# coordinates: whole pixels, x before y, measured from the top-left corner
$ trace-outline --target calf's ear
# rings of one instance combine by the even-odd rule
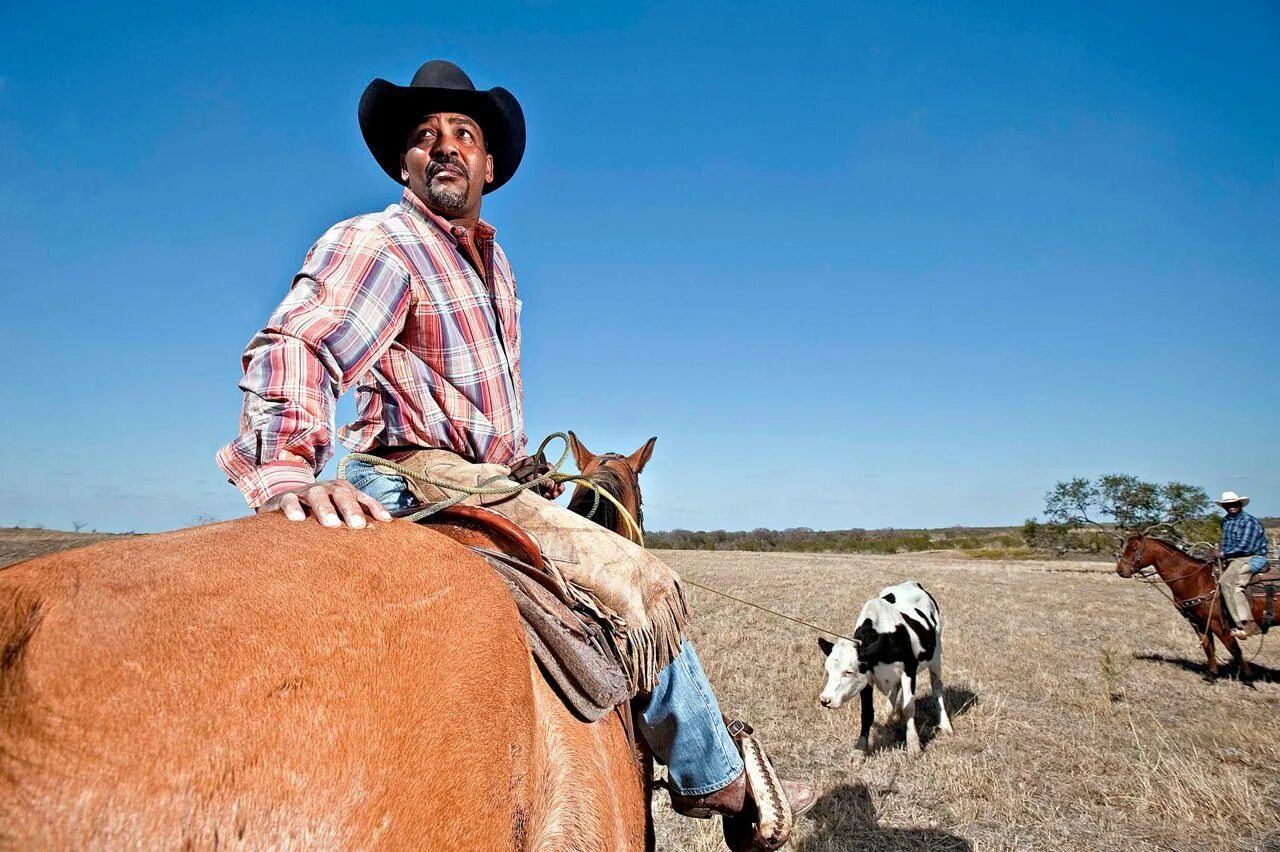
[[[818,643],[824,655],[829,656],[834,646],[833,643],[823,638],[818,638]]]

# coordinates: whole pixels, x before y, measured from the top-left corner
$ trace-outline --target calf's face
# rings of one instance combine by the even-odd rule
[[[833,709],[838,708],[859,692],[867,685],[869,669],[858,657],[858,647],[855,643],[845,639],[841,639],[834,643],[819,638],[819,644],[825,656],[826,684],[820,695],[819,701],[822,706]]]

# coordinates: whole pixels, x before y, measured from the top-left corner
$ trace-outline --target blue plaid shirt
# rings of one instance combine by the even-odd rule
[[[1257,555],[1266,556],[1268,552],[1268,540],[1262,524],[1254,517],[1243,511],[1233,515],[1227,515],[1222,521],[1222,540],[1221,549],[1224,557],[1231,558],[1247,555]]]

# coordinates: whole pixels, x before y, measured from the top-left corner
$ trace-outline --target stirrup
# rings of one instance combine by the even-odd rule
[[[733,852],[767,852],[778,849],[788,841],[795,825],[789,800],[777,774],[762,746],[752,735],[752,728],[740,720],[726,718],[726,726],[738,747],[745,766],[748,799],[754,806],[746,809],[742,814],[724,817],[722,826],[725,842]]]

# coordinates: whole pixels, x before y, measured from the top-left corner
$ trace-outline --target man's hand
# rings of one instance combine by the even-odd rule
[[[545,499],[554,500],[563,494],[565,490],[565,486],[563,482],[549,481],[539,486],[537,490]]]
[[[361,492],[345,480],[327,480],[280,494],[258,507],[257,512],[262,513],[279,510],[291,521],[301,521],[306,519],[308,510],[325,527],[341,527],[343,523],[352,528],[362,528],[367,525],[366,515],[381,521],[391,521],[393,516],[377,500]]]
[[[551,471],[550,466],[543,455],[539,453],[533,456],[525,456],[512,463],[509,467],[511,478],[516,482],[525,483]],[[565,488],[563,483],[549,480],[538,485],[535,490],[546,499],[553,500],[564,494]]]

